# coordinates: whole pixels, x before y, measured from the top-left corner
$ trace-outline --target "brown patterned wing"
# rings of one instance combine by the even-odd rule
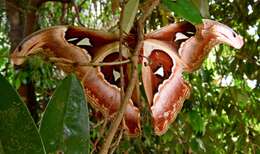
[[[96,61],[102,57],[99,62],[103,61],[104,58],[110,54],[118,51],[118,46],[117,44],[118,36],[114,34],[81,27],[65,26],[57,26],[38,31],[29,36],[21,42],[12,54],[12,60],[15,65],[20,65],[26,60],[20,57],[26,57],[37,53],[35,52],[43,51],[45,56],[58,58],[63,60],[63,62],[67,62],[74,65],[64,65],[61,63],[55,63],[67,73],[75,72],[80,80],[81,79],[84,87],[86,95],[90,102],[96,109],[101,111],[105,116],[111,118],[115,114],[119,107],[120,101],[120,89],[114,84],[105,79],[103,72],[101,71],[99,67],[87,66],[79,65],[81,64]],[[137,135],[140,130],[140,118],[139,111],[133,104],[130,99],[125,116],[125,127],[129,135]]]
[[[169,126],[175,119],[177,115],[181,109],[185,100],[189,97],[190,89],[189,85],[185,82],[182,78],[183,67],[181,61],[176,53],[174,48],[170,45],[164,42],[152,39],[148,39],[144,41],[143,53],[144,57],[148,57],[143,59],[142,74],[142,78],[144,86],[145,91],[151,108],[152,115],[154,128],[156,134],[160,135],[166,132]]]

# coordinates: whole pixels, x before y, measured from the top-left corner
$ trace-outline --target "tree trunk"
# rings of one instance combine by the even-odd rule
[[[37,21],[37,9],[38,9],[40,5],[38,0],[21,1],[13,0],[7,0],[5,1],[6,5],[6,11],[7,17],[9,24],[10,29],[9,34],[9,36],[11,44],[11,51],[13,51],[16,46],[21,42],[23,38],[35,31],[37,29],[36,25]],[[36,101],[35,89],[33,81],[29,78],[26,79],[26,84],[22,84],[18,90],[19,93],[22,98],[27,105],[30,111],[33,118],[36,122],[38,121],[39,117],[37,113],[37,108],[38,104]]]

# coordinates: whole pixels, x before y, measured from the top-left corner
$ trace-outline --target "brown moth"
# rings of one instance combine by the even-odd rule
[[[174,121],[181,109],[185,100],[189,97],[191,87],[182,77],[182,72],[192,72],[198,69],[212,48],[216,45],[221,43],[225,43],[236,48],[241,48],[243,45],[242,37],[238,35],[230,28],[218,22],[206,19],[204,19],[202,24],[194,26],[186,22],[182,22],[168,25],[156,31],[146,34],[141,53],[142,73],[143,84],[149,104],[152,115],[155,134],[160,135],[166,132],[170,124]],[[118,80],[120,77],[118,73],[118,66],[109,66],[101,67],[87,66],[79,65],[83,63],[112,62],[118,60],[119,36],[113,33],[104,32],[81,27],[67,26],[57,26],[44,29],[30,35],[21,42],[12,54],[12,60],[14,64],[20,65],[26,60],[20,57],[33,55],[41,49],[43,49],[45,55],[62,59],[77,64],[72,66],[63,65],[58,63],[56,65],[67,73],[75,72],[82,83],[84,87],[86,96],[93,107],[107,117],[113,118],[120,105],[120,90]],[[140,133],[140,115],[139,110],[134,104],[133,100],[130,99],[125,113],[123,125],[129,135],[135,136]],[[130,64],[123,64],[126,84],[130,76]],[[122,51],[124,59],[128,59],[131,55],[131,51],[124,46]],[[126,44],[132,46],[136,40],[136,37],[126,37]]]

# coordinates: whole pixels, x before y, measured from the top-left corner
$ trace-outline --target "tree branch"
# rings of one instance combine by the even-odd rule
[[[122,27],[122,24],[121,23],[123,19],[123,15],[124,5],[121,6],[122,10],[120,13],[119,28],[119,37],[120,35],[119,42],[119,61],[122,61],[123,60],[122,51],[122,50],[124,39]],[[120,65],[120,84],[121,92],[120,90],[121,94],[121,104],[123,103],[123,99],[125,94],[125,85],[124,74],[123,65]],[[121,4],[124,4],[125,3],[124,0],[123,0]]]
[[[106,137],[105,136],[105,141],[102,146],[101,149],[100,154],[107,154],[112,141],[115,134],[121,122],[125,111],[127,106],[127,104],[132,95],[132,93],[136,84],[136,83],[138,76],[138,56],[134,56],[130,59],[132,59],[133,67],[132,76],[131,74],[131,79],[128,86],[126,90],[125,96],[116,117],[113,122],[110,128]],[[143,35],[144,23],[149,15],[150,15],[153,9],[158,5],[160,1],[158,0],[150,0],[152,5],[148,9],[144,11],[142,16],[141,17],[138,21],[137,28],[138,41],[136,46],[135,48],[134,55],[139,55],[140,50],[143,45]]]
[[[75,1],[72,1],[73,6],[75,9],[76,13],[76,17],[78,21],[79,25],[85,27],[85,26],[82,22],[80,18],[80,11]]]

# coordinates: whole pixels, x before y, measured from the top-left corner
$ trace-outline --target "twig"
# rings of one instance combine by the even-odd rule
[[[99,131],[99,136],[96,140],[93,145],[93,148],[90,154],[93,154],[97,148],[96,147],[98,144],[101,138],[105,132],[105,129],[107,125],[107,121],[108,121],[106,117],[104,117],[103,125],[102,126]]]
[[[117,147],[118,147],[123,135],[123,131],[124,133],[123,129],[121,129],[118,136],[116,140],[111,147],[113,147],[110,152],[110,154],[113,154],[115,151]]]
[[[85,27],[85,26],[81,21],[80,16],[80,12],[78,7],[75,1],[72,1],[72,3],[75,9],[76,13],[76,17],[78,21],[78,22],[81,26]]]
[[[83,0],[79,5],[79,11],[80,11],[83,4],[87,2],[87,0]]]
[[[119,43],[119,61],[122,61],[123,59],[122,52],[123,40],[124,42],[123,38],[124,39],[122,27],[122,23],[121,23],[123,20],[124,4],[124,0],[123,0],[121,4],[123,5],[121,5],[122,11],[120,13],[119,28],[119,36],[120,34]],[[120,100],[121,104],[120,102],[121,105],[123,103],[123,99],[125,94],[124,91],[125,93],[125,85],[124,74],[123,65],[120,65],[120,87],[121,89],[120,94],[121,98]]]
[[[129,59],[124,60],[120,61],[106,62],[100,62],[96,63],[92,62],[82,63],[77,62],[64,58],[50,57],[45,59],[48,59],[46,60],[53,63],[57,63],[66,65],[77,66],[91,66],[95,67],[110,66],[126,64],[131,62],[131,60]],[[21,59],[25,59],[30,58],[31,55],[32,57],[32,54],[29,56],[0,56],[0,58],[10,58]],[[37,55],[36,53],[34,54],[33,55]]]
[[[134,56],[130,59],[132,59],[133,65],[133,69],[130,82],[126,90],[125,96],[118,112],[117,111],[117,115],[112,124],[108,132],[109,132],[105,138],[105,142],[103,144],[101,148],[100,154],[107,154],[112,141],[115,134],[121,122],[129,100],[132,95],[133,90],[136,84],[135,84],[137,80],[138,76],[138,56]],[[158,5],[159,4],[159,0],[151,0],[153,5],[143,12],[143,16],[138,20],[137,25],[138,36],[138,40],[137,44],[135,48],[134,55],[139,55],[140,50],[143,44],[143,33],[144,23],[149,15],[150,15],[154,7]]]
[[[11,2],[7,1],[4,1],[7,3],[5,4],[17,10],[22,13],[25,13],[25,10],[20,7],[16,5]]]
[[[98,127],[106,122],[106,118],[104,118],[104,119],[100,121],[91,127],[94,129]]]
[[[120,65],[129,63],[132,62],[128,59],[121,61],[105,62],[100,62],[96,63],[92,62],[83,63],[72,61],[68,59],[62,58],[50,57],[49,60],[50,62],[59,63],[69,64],[75,66],[91,66],[95,67],[100,66],[98,67],[105,66],[109,66]]]
[[[62,3],[62,15],[60,17],[60,22],[61,24],[65,24],[65,20],[66,12],[68,4],[66,3]]]
[[[119,42],[119,61],[122,61],[123,59],[122,53],[122,49],[124,41],[124,33],[122,27],[123,16],[124,8],[125,1],[124,0],[121,2],[121,6],[122,10],[120,13],[119,28],[119,37],[120,35]],[[124,69],[123,65],[120,65],[120,87],[121,89],[120,94],[121,98],[120,100],[120,104],[123,104],[123,100],[125,95],[125,82],[124,73]],[[116,148],[119,144],[121,140],[123,133],[123,129],[121,129],[118,137],[113,146],[112,144],[112,148],[113,147],[110,152],[112,154],[113,154]]]

